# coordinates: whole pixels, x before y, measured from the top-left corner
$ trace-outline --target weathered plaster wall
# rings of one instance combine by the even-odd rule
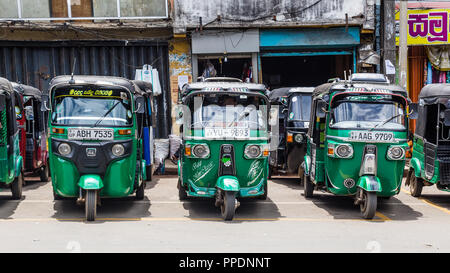
[[[182,0],[174,0],[174,26],[181,28],[195,28],[199,26],[199,19],[202,18],[202,23],[206,24],[216,19],[219,13],[221,17],[221,21],[212,23],[207,27],[237,27],[235,26],[271,27],[297,25],[329,25],[346,24],[346,19],[345,14],[348,14],[348,23],[362,25],[366,28],[374,28],[366,18],[373,18],[373,14],[366,14],[367,12],[373,13],[373,9],[367,7],[368,1],[373,5],[373,0],[207,0],[192,0],[188,1]],[[276,15],[276,21],[272,20]]]

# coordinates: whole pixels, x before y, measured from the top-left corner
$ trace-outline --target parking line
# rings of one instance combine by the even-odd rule
[[[392,219],[385,215],[380,212],[376,212],[376,214],[374,214],[385,221],[391,221]]]
[[[440,206],[422,197],[420,197],[416,198],[427,204],[448,214],[450,214],[450,210],[446,208]],[[412,196],[410,192],[406,190],[402,189],[402,191]]]

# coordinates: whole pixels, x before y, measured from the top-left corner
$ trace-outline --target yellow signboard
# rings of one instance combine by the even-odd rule
[[[425,10],[408,10],[408,30],[407,45],[427,45],[450,44],[450,29],[449,25],[450,13],[450,9],[429,9]],[[395,18],[398,24],[400,14],[397,10]],[[396,40],[396,44],[399,45],[399,38],[397,32]]]

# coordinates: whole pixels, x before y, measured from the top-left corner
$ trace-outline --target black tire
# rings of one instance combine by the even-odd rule
[[[53,193],[53,198],[55,201],[59,200],[63,200],[63,198],[56,193],[55,192],[54,190]]]
[[[307,176],[304,172],[303,177],[304,193],[304,197],[307,198],[312,198],[313,196],[314,188],[314,184],[310,181],[309,176]]]
[[[417,177],[413,174],[410,180],[410,191],[412,196],[415,197],[420,197],[422,193],[423,185],[424,187],[423,181],[422,179]]]
[[[146,167],[147,169],[146,174],[147,172],[147,181],[151,182],[153,179],[153,165],[148,166]]]
[[[142,181],[141,185],[137,188],[135,196],[136,200],[143,200],[145,196],[145,192],[146,182],[144,181]]]
[[[180,201],[187,200],[188,198],[188,196],[185,189],[181,184],[181,180],[179,178],[178,180],[178,186],[177,184],[179,199]]]
[[[85,202],[85,212],[86,220],[89,221],[95,221],[97,209],[97,190],[88,190],[86,191]]]
[[[20,200],[22,197],[22,192],[24,181],[23,175],[22,173],[18,173],[20,174],[16,177],[11,185],[12,199],[16,200]]]
[[[368,192],[363,190],[362,195],[362,199],[360,205],[360,210],[362,215],[364,219],[373,219],[376,213],[377,205],[377,197],[376,192]]]
[[[266,182],[263,189],[264,189],[264,194],[257,197],[260,200],[266,200],[268,196],[268,182]]]
[[[47,165],[44,165],[41,170],[40,173],[40,178],[41,182],[48,182],[49,180],[50,175],[49,174],[49,169]]]
[[[221,211],[222,218],[226,221],[230,221],[234,218],[235,212],[235,205],[236,201],[235,192],[227,191],[224,194],[223,198],[223,202],[220,207]]]
[[[272,172],[272,168],[273,167],[269,166],[268,171],[268,179],[272,179],[272,174],[273,170]]]

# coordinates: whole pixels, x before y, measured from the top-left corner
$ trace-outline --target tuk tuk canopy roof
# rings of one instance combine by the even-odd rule
[[[14,82],[11,82],[13,89],[20,94],[26,96],[32,96],[41,101],[42,91],[32,86],[22,84]]]
[[[431,98],[436,97],[434,98],[443,97],[450,97],[450,84],[429,84],[425,86],[424,86],[420,92],[419,96],[419,100],[421,98]]]
[[[265,95],[266,87],[262,84],[249,83],[231,82],[197,82],[195,83],[185,84],[181,93],[182,96],[186,96],[188,94],[193,91],[199,91],[206,88],[215,89],[213,88],[223,89],[224,92],[233,88],[246,88],[250,91],[257,92],[259,92]]]
[[[350,89],[356,89],[361,88],[369,92],[371,91],[376,92],[380,90],[386,90],[395,94],[405,96],[403,97],[408,98],[407,91],[400,86],[392,84],[384,83],[358,83],[352,82],[354,83],[343,81],[339,81],[332,83],[326,83],[318,86],[314,89],[313,94],[314,98],[323,96],[323,95],[338,91],[342,92],[346,91]]]
[[[75,85],[85,84],[98,85],[100,86],[105,85],[113,85],[125,88],[130,90],[134,94],[144,95],[147,92],[140,89],[140,86],[145,86],[139,81],[132,81],[125,78],[108,76],[103,76],[81,75],[74,75],[73,79],[75,83],[71,84],[72,76],[70,75],[65,75],[61,76],[57,76],[51,80],[49,90],[51,90],[57,85],[62,85],[66,86]]]
[[[5,93],[9,93],[11,94],[13,92],[13,88],[11,83],[8,79],[0,77],[0,94]]]
[[[278,98],[282,97],[286,97],[294,93],[312,93],[314,89],[314,87],[284,87],[280,88],[274,89],[269,93],[268,97],[271,102],[277,101]]]

